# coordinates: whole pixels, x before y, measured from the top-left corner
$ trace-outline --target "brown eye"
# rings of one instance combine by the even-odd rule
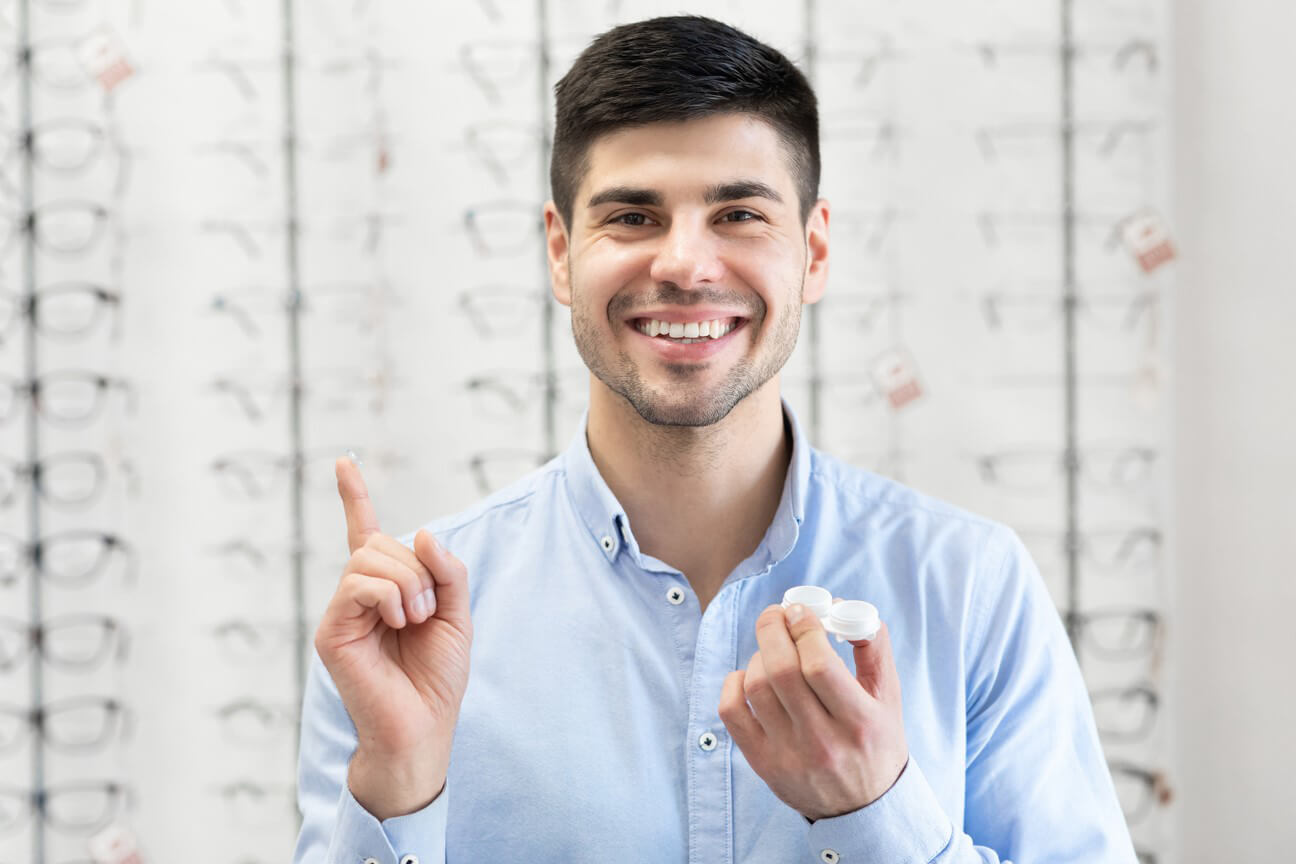
[[[640,213],[626,213],[609,220],[612,223],[639,226],[643,225],[646,218],[644,214]],[[637,221],[622,221],[624,220],[639,220]]]

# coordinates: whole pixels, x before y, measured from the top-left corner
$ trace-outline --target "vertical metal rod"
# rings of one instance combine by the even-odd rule
[[[23,257],[25,268],[25,304],[30,316],[24,330],[26,335],[25,356],[27,381],[35,381],[39,372],[36,294],[37,276],[34,200],[33,105],[33,86],[31,60],[30,0],[20,0],[18,7],[17,49],[19,53],[18,97],[23,149],[20,170],[20,206],[25,222],[23,241]],[[39,430],[36,402],[33,398],[28,409],[27,436],[27,459],[33,471],[29,488],[29,532],[33,551],[32,568],[29,583],[29,619],[32,626],[39,627],[43,619],[41,525],[38,486],[42,479],[36,472],[40,457]],[[46,861],[46,841],[44,811],[45,770],[44,743],[38,734],[31,749],[31,777],[34,813],[31,823],[32,861],[38,864]],[[30,655],[30,704],[35,710],[44,703],[43,659],[39,650],[31,650]]]
[[[294,12],[293,0],[282,0],[283,30],[282,69],[284,112],[283,158],[284,162],[286,285],[288,294],[287,315],[289,344],[291,471],[292,592],[294,627],[296,705],[301,705],[306,677],[306,654],[309,644],[306,626],[304,556],[305,552],[303,476],[303,448],[300,325],[301,292],[299,258],[299,223],[297,165],[296,74]],[[300,746],[300,724],[296,724],[297,745]]]
[[[1069,636],[1079,660],[1079,528],[1079,480],[1076,318],[1076,243],[1074,137],[1074,46],[1072,28],[1072,0],[1061,0],[1061,108],[1063,255],[1065,446],[1067,594],[1065,620]]]
[[[820,338],[820,304],[816,303],[806,307],[806,329],[809,366],[809,408],[808,429],[811,442],[821,445],[820,436],[822,416],[822,380]],[[814,30],[818,12],[816,0],[804,0],[804,41],[805,73],[812,87],[816,82],[817,54]]]
[[[543,287],[549,283],[547,246],[542,246],[542,295],[541,310],[543,378],[544,382],[543,449],[547,460],[557,454],[556,421],[558,386],[554,340],[554,303],[543,295]],[[550,196],[549,179],[549,168],[552,146],[548,130],[547,116],[551,97],[548,86],[551,65],[547,19],[548,0],[537,0],[538,26],[538,50],[540,154],[540,201],[547,201]]]

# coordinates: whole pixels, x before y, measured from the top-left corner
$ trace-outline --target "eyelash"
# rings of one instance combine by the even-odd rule
[[[639,224],[632,225],[622,221],[627,217],[636,217],[649,218],[646,214],[635,212],[627,212],[614,217],[608,220],[608,224],[620,224],[629,227],[643,227]],[[753,218],[748,219],[734,220],[729,224],[739,224],[756,221],[763,221],[762,217],[752,211],[741,209],[726,212],[725,217],[731,216],[737,214],[747,214]]]

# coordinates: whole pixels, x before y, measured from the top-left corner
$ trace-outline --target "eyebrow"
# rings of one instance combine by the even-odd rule
[[[706,187],[703,198],[705,203],[714,204],[754,197],[764,198],[779,203],[783,203],[782,197],[770,185],[754,180],[738,180]],[[614,186],[600,191],[591,197],[586,206],[590,209],[609,203],[619,203],[634,206],[663,206],[663,197],[658,191],[646,188],[625,186]]]

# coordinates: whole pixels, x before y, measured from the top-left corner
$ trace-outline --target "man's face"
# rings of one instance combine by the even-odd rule
[[[552,202],[545,209],[555,297],[571,307],[574,339],[585,364],[602,384],[623,397],[651,424],[704,427],[722,420],[743,398],[770,382],[785,363],[797,340],[802,302],[816,302],[822,294],[827,258],[827,203],[818,201],[807,225],[800,221],[799,202],[785,151],[772,127],[750,115],[726,114],[678,123],[663,123],[612,132],[596,140],[589,151],[589,169],[576,193],[570,229],[565,232]]]

